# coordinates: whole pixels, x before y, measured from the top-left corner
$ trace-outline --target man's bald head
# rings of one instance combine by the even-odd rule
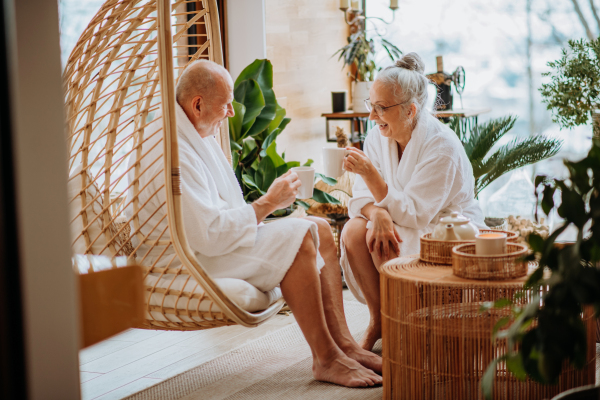
[[[211,61],[205,60],[198,60],[188,65],[183,72],[179,79],[176,89],[176,99],[181,106],[196,96],[202,96],[209,103],[211,98],[223,94],[219,92],[229,91],[233,83],[229,72],[221,66]]]
[[[182,108],[189,120],[202,137],[216,134],[223,121],[235,115],[232,103],[233,99],[233,83],[230,75],[223,67],[213,62],[204,60],[194,62],[188,65],[180,77],[176,89],[176,100]]]

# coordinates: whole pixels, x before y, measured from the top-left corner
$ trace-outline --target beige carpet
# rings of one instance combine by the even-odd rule
[[[311,353],[297,324],[293,324],[240,347],[222,356],[140,392],[128,398],[133,400],[218,399],[258,399],[262,400],[297,399],[382,399],[382,388],[350,389],[331,384],[314,381],[311,371]],[[367,325],[369,316],[366,306],[354,301],[345,301],[345,309],[351,332],[357,339],[362,335]],[[379,346],[376,351],[381,352]]]

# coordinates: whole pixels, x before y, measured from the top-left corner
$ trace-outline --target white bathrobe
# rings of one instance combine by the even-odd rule
[[[365,218],[361,212],[363,207],[371,203],[387,210],[395,223],[395,227],[402,241],[400,245],[400,257],[420,253],[420,236],[433,230],[441,217],[448,215],[453,211],[458,211],[479,227],[485,228],[482,213],[474,196],[474,179],[471,165],[461,143],[456,134],[428,113],[423,111],[400,160],[396,140],[382,137],[377,126],[371,129],[364,143],[364,151],[388,186],[388,194],[380,203],[376,201],[361,177],[357,175],[353,190],[353,198],[349,201],[348,210],[350,218],[360,217]],[[346,282],[356,298],[364,303],[364,299],[350,268],[343,244],[341,262]]]
[[[318,245],[317,225],[313,222],[295,218],[259,225],[253,207],[244,201],[243,195],[234,173],[213,135],[203,139],[195,129],[180,106],[176,104],[176,112],[182,182],[182,213],[188,241],[200,263],[213,278],[234,278],[244,280],[266,293],[279,285],[293,262],[305,235],[310,229],[317,249]],[[160,172],[159,177],[140,193],[139,204],[149,203],[139,214],[140,224],[149,219],[149,223],[140,231],[145,235],[158,223],[158,228],[150,235],[149,240],[169,240],[169,232],[167,228],[166,206],[159,207],[166,201],[165,190],[160,188],[164,183],[164,173]],[[156,145],[162,136],[161,131],[143,144],[143,153],[155,146],[142,160],[140,171],[147,169],[140,178],[139,187],[143,188],[163,167],[163,143]],[[157,266],[167,265],[175,253],[171,245],[161,257],[165,246],[156,246],[144,260],[144,265],[150,265],[160,256]],[[146,137],[158,130],[162,130],[162,119],[151,123],[146,129]],[[137,252],[137,259],[142,261],[150,246],[142,245]],[[317,269],[321,269],[325,261],[317,254]],[[134,213],[131,206],[124,210],[128,218]],[[129,172],[129,180],[134,179],[134,169]],[[135,237],[133,243],[136,247],[140,243]],[[129,167],[136,161],[131,156]],[[132,199],[130,191],[127,199]],[[160,207],[159,211],[153,215],[154,211]],[[169,264],[172,268],[177,262]]]

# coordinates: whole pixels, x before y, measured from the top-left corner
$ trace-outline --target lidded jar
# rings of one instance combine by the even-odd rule
[[[447,233],[447,225],[452,223],[455,234],[459,240],[474,240],[479,231],[479,230],[475,225],[471,223],[469,218],[464,217],[457,212],[452,212],[450,216],[442,217],[432,233],[432,239],[445,240]]]

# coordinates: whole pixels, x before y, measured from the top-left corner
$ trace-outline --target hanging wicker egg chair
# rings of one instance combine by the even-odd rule
[[[204,58],[223,65],[219,21],[215,0],[188,1],[152,0],[107,0],[82,34],[70,56],[64,72],[67,117],[72,228],[75,252],[90,255],[105,255],[114,259],[121,256],[144,267],[147,317],[142,329],[195,330],[235,324],[257,326],[278,312],[284,301],[279,299],[262,311],[247,312],[232,301],[200,265],[189,245],[183,225],[181,202],[182,193],[175,114],[175,79],[190,61]],[[151,160],[152,165],[165,165],[152,179],[162,179],[161,194],[167,200],[157,207],[138,199],[148,185],[141,187],[137,179],[148,171],[140,169],[140,163],[128,167],[130,158],[140,161],[149,153],[141,146],[147,140],[155,140],[164,150],[161,159]],[[138,215],[145,208],[146,213],[164,215],[164,223],[151,226]],[[219,140],[226,157],[231,160],[227,125],[223,124]],[[136,256],[142,244],[162,254],[151,262],[147,257]],[[162,129],[149,133],[149,124],[162,117]],[[134,211],[129,219],[123,211],[128,206]]]

